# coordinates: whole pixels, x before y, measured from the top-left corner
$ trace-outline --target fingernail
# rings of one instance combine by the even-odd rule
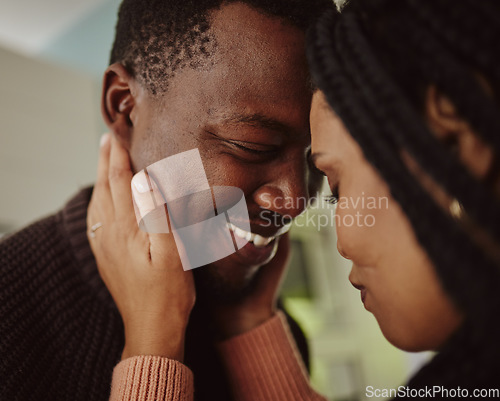
[[[108,133],[106,133],[102,135],[100,141],[100,145],[101,147],[105,145],[108,141],[109,143],[110,134]]]
[[[132,182],[136,189],[139,193],[143,193],[150,192],[150,186],[148,180],[144,171],[142,171],[138,173],[133,177]]]

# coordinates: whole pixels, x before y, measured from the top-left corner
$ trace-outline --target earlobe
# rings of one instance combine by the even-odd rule
[[[492,149],[475,133],[469,123],[462,118],[457,112],[455,107],[448,97],[438,91],[435,86],[428,87],[426,98],[426,117],[430,128],[437,137],[448,149],[456,154],[462,162],[477,178],[482,179],[488,175],[492,167],[494,158]]]
[[[132,89],[133,79],[125,68],[121,64],[117,63],[108,67],[104,75],[102,93],[101,110],[104,121],[111,131],[126,149],[130,149],[130,142],[133,129],[133,123],[131,118],[131,114],[135,105],[135,100]]]
[[[434,86],[430,86],[427,90],[425,104],[427,120],[433,130],[439,138],[446,141],[447,138],[450,134],[459,132],[470,129],[469,125],[458,115],[454,105],[447,96],[443,94]]]

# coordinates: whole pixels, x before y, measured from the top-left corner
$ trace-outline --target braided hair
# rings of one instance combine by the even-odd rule
[[[354,139],[358,142],[366,158],[378,171],[390,187],[391,194],[400,205],[410,221],[417,238],[431,259],[445,291],[465,315],[465,322],[445,345],[439,354],[410,381],[409,385],[414,388],[437,386],[474,389],[497,388],[500,382],[500,322],[496,315],[500,310],[500,298],[496,292],[500,284],[500,263],[491,250],[472,236],[466,226],[441,208],[419,182],[402,158],[403,153],[409,154],[450,196],[461,203],[469,222],[495,245],[497,253],[500,242],[500,205],[489,180],[480,180],[474,177],[454,153],[431,133],[423,118],[424,97],[428,86],[433,85],[450,99],[459,114],[494,151],[497,162],[500,151],[500,120],[499,111],[500,75],[497,39],[500,35],[500,4],[494,0],[435,0],[431,1],[405,0],[352,0],[339,12],[332,11],[325,14],[309,34],[308,55],[313,78]],[[492,85],[493,96],[482,86],[476,76],[477,71]],[[498,161],[493,169],[493,176],[499,172]]]

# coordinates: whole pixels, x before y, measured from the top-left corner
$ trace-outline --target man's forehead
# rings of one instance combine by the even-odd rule
[[[265,15],[242,3],[234,3],[223,7],[214,14],[212,25],[216,42],[215,53],[209,68],[185,68],[169,81],[169,89],[165,95],[163,103],[163,111],[178,119],[181,115],[185,120],[198,121],[205,120],[216,124],[253,126],[269,130],[290,133],[295,130],[301,133],[308,129],[308,119],[311,95],[304,43],[303,33],[297,28],[282,24],[279,18]]]
[[[300,45],[302,51],[304,48],[304,33],[281,18],[267,15],[261,11],[243,3],[238,2],[226,5],[213,12],[210,20],[212,32],[217,42],[217,49],[223,53],[228,52],[248,53],[255,51],[264,54],[278,50],[275,46],[277,42],[285,43],[288,48]],[[282,49],[286,51],[290,49]]]

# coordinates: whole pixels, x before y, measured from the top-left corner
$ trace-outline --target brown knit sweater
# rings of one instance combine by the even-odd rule
[[[94,401],[109,399],[113,369],[119,362],[124,343],[122,321],[115,305],[99,274],[86,237],[86,214],[91,192],[90,188],[80,192],[58,213],[39,221],[0,241],[0,400],[77,400]],[[194,374],[195,400],[232,400],[226,370],[210,334],[213,324],[197,304],[192,313],[186,336],[185,363]],[[303,335],[295,323],[287,316],[288,321],[303,358],[307,362],[307,350]]]

